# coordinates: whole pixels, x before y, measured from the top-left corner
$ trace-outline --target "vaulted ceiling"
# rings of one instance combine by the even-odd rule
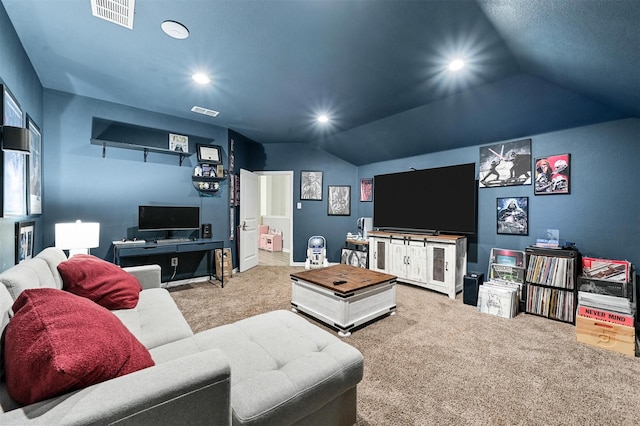
[[[132,30],[92,15],[91,0],[1,0],[44,87],[226,127],[261,143],[308,143],[356,165],[521,137],[627,117],[640,117],[640,0],[411,0],[284,0],[280,1],[136,0]],[[189,37],[182,40],[171,38],[160,30],[165,20],[178,21],[188,28]],[[449,60],[463,57],[467,65],[457,73],[446,71]],[[200,86],[191,80],[195,71],[209,74],[212,83]],[[221,112],[216,118],[190,111],[194,105]],[[315,119],[320,112],[329,116],[329,123],[320,124]]]

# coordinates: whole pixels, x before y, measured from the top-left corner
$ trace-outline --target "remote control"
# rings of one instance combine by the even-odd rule
[[[347,282],[346,280],[335,280],[337,281],[333,281],[334,286],[335,285],[338,285],[343,284]]]

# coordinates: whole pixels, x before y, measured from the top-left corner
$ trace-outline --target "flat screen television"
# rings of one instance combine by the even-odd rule
[[[197,206],[150,206],[140,205],[138,215],[138,231],[168,231],[191,230],[196,230],[200,228],[200,208]]]
[[[374,176],[373,219],[373,227],[383,230],[413,231],[431,233],[475,234],[476,230],[477,205],[476,201],[477,187],[474,163],[379,175]]]

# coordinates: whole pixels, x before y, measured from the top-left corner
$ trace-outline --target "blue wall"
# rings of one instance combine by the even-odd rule
[[[42,95],[43,89],[30,61],[23,49],[19,40],[2,4],[0,2],[0,82],[6,85],[19,103],[24,114],[23,125],[25,123],[27,113],[42,130],[43,126],[43,106]],[[37,233],[42,224],[38,216],[32,217],[18,217],[0,218],[0,272],[15,264],[15,244],[14,239],[16,222],[27,220],[34,220],[36,225],[35,249],[39,250],[42,246],[42,237]]]
[[[93,116],[208,139],[212,144],[222,145],[224,164],[227,168],[227,129],[60,92],[45,89],[44,100],[46,142],[43,147],[45,166],[43,179],[45,192],[43,233],[45,246],[54,244],[53,230],[55,222],[84,221],[98,221],[101,225],[100,246],[91,253],[107,260],[113,257],[111,241],[135,237],[146,239],[165,237],[161,234],[137,232],[138,206],[143,204],[200,206],[201,210],[201,223],[212,223],[214,238],[224,240],[227,247],[229,232],[228,209],[228,183],[223,183],[219,192],[212,197],[201,197],[192,185],[191,178],[197,159],[196,154],[186,158],[181,167],[177,156],[150,152],[145,163],[142,151],[106,147],[106,157],[102,159],[102,146],[90,144]],[[190,275],[180,258],[177,278],[184,278]],[[189,147],[190,152],[196,152],[193,143]],[[205,265],[198,266],[202,271]]]
[[[640,134],[640,119],[627,119],[532,136],[532,158],[567,153],[571,153],[571,175],[570,194],[534,196],[532,185],[495,188],[479,188],[478,193],[478,236],[469,245],[469,259],[468,270],[487,272],[490,249],[494,247],[521,250],[534,243],[539,230],[559,229],[562,240],[575,242],[582,255],[618,259],[626,259],[637,265],[640,261],[640,199],[637,195],[637,186],[640,181],[640,144],[638,138]],[[474,162],[478,172],[479,146],[471,147],[362,166],[358,171],[358,179],[385,173],[405,171],[410,167],[420,169]],[[500,235],[496,234],[496,197],[529,197],[529,236]],[[358,203],[358,216],[372,216],[372,203]]]
[[[294,194],[293,201],[294,205],[293,222],[294,229],[293,258],[295,262],[302,262],[306,261],[308,240],[311,236],[320,235],[324,236],[327,241],[327,256],[330,262],[339,262],[341,252],[347,232],[356,232],[357,207],[359,196],[359,182],[357,178],[357,167],[306,144],[264,144],[266,158],[264,170],[292,170],[294,174]],[[327,196],[329,185],[351,185],[351,216],[328,216]],[[300,200],[300,174],[301,170],[315,170],[323,172],[323,196],[322,201]],[[297,210],[297,203],[302,203],[302,208]]]

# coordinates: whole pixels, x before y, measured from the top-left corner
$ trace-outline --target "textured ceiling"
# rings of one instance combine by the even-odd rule
[[[227,127],[261,143],[309,143],[357,165],[514,138],[615,119],[640,116],[640,0],[556,0],[402,1],[364,0],[326,1],[314,0],[282,1],[136,0],[133,31],[91,16],[90,0],[1,0],[44,87]],[[191,36],[184,41],[167,37],[159,27],[164,20],[176,20],[188,27]],[[454,75],[445,71],[448,60],[461,54],[469,66]],[[195,71],[208,72],[213,82],[205,87],[195,85],[190,78]],[[195,105],[221,111],[215,119],[189,111]],[[316,114],[326,112],[332,120],[324,127],[315,122]]]

